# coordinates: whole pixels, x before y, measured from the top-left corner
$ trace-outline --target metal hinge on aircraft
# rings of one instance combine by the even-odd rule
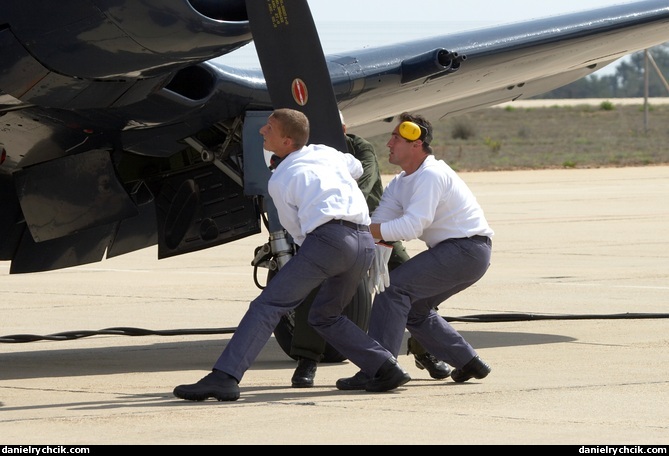
[[[236,135],[240,135],[241,118],[237,117],[233,122],[232,126],[227,126],[221,122],[215,124],[213,128],[222,133],[225,139],[221,144],[217,144],[214,148],[208,147],[195,137],[188,137],[184,139],[187,144],[198,152],[204,162],[211,162],[241,187],[243,187],[243,179],[241,174],[226,162],[230,157],[229,148]]]

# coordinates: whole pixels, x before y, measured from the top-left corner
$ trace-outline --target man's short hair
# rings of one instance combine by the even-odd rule
[[[300,111],[288,108],[279,108],[274,110],[271,116],[273,117],[279,122],[281,130],[284,136],[291,138],[296,147],[300,148],[307,144],[310,130],[309,121],[306,115]]]

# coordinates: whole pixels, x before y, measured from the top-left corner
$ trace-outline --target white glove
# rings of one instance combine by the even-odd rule
[[[388,267],[388,262],[392,253],[393,246],[380,242],[375,244],[375,258],[373,263],[376,270],[376,282],[375,287],[378,293],[382,293],[390,284],[390,279]]]
[[[374,258],[368,271],[367,282],[367,288],[369,293],[372,294],[375,292],[376,285],[379,279],[378,269],[376,263],[376,251]]]

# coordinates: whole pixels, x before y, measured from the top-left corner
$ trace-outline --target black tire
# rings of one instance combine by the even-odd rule
[[[370,294],[367,290],[366,282],[362,280],[357,290],[349,305],[345,308],[344,313],[348,318],[365,331],[367,331],[371,314],[372,299]],[[290,355],[290,351],[294,328],[294,312],[284,315],[274,331],[275,339],[283,351],[294,360],[296,357]],[[327,344],[321,362],[328,363],[335,363],[344,361],[347,359],[329,344]],[[268,281],[272,279],[268,275]]]

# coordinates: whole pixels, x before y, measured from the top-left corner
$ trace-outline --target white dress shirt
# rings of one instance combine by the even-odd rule
[[[341,152],[328,146],[315,144],[306,146],[299,150],[288,154],[274,171],[268,183],[268,189],[278,213],[280,223],[290,234],[297,245],[301,245],[307,234],[328,221],[335,219],[345,220],[358,224],[368,225],[371,221],[366,201],[356,182],[363,172],[362,165],[353,155]]]

